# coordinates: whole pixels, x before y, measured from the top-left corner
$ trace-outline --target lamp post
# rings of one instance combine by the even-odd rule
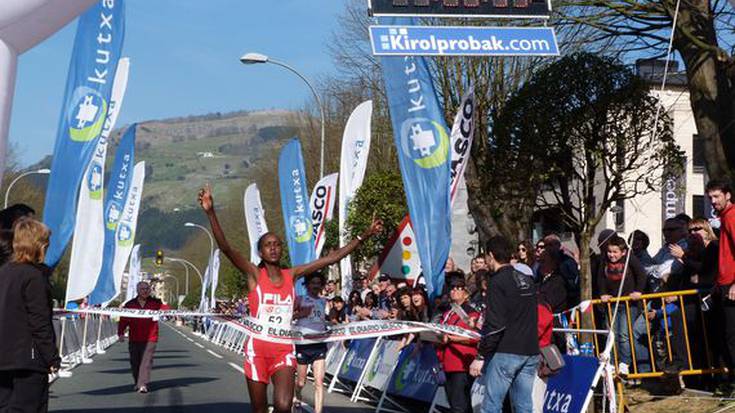
[[[188,295],[189,293],[189,266],[191,266],[199,277],[202,284],[203,284],[203,278],[201,273],[196,266],[189,261],[185,259],[181,258],[169,257],[164,257],[164,261],[177,262],[183,265],[186,271],[186,290],[185,294]]]
[[[8,207],[9,194],[11,189],[18,180],[26,176],[33,174],[50,174],[50,169],[45,168],[32,171],[28,171],[17,176],[9,185],[6,191],[4,203],[4,208]]]
[[[178,299],[180,291],[179,284],[179,279],[174,276],[170,274],[164,274],[163,277],[163,279],[170,278],[174,279],[176,282],[176,303],[178,306]]]
[[[210,241],[210,252],[209,256],[211,260],[214,250],[214,239],[212,235],[209,230],[205,227],[196,223],[188,222],[184,224],[187,227],[194,227],[200,229],[205,232],[208,236]]]
[[[320,178],[324,177],[324,158],[325,136],[325,118],[324,107],[316,90],[308,79],[294,68],[285,63],[272,59],[265,55],[258,53],[247,53],[240,58],[241,62],[246,65],[255,64],[271,63],[282,67],[290,71],[295,74],[305,82],[313,94],[319,107],[321,120],[321,131],[320,154]]]

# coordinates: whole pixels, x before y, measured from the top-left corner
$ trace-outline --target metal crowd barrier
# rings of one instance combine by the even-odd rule
[[[592,318],[593,329],[609,329],[615,305],[620,303],[615,323],[623,322],[623,331],[616,331],[617,338],[613,347],[613,360],[616,374],[631,379],[653,378],[663,376],[665,367],[673,363],[677,353],[679,361],[684,361],[683,368],[677,372],[682,376],[726,374],[727,370],[715,357],[707,326],[713,323],[712,314],[715,310],[703,311],[699,290],[686,290],[642,295],[641,300],[634,300],[627,296],[603,302],[599,299],[592,300],[589,310]],[[621,360],[620,336],[622,336],[626,346],[623,350],[630,351],[631,362],[628,374],[621,374],[619,368]],[[575,309],[572,313],[572,336],[579,343],[584,332],[580,326],[581,309]],[[605,345],[604,339],[593,333],[594,355],[599,356]],[[654,312],[653,320],[648,319],[645,312]],[[682,338],[676,334],[683,335],[683,340],[676,340]]]
[[[71,374],[67,372],[80,364],[87,364],[92,362],[91,356],[105,353],[106,349],[118,340],[117,333],[117,323],[107,316],[88,314],[84,315],[72,314],[55,315],[52,321],[58,342],[59,354],[62,360],[62,370],[61,377]]]
[[[352,402],[367,402],[376,406],[376,411],[408,413],[409,409],[401,404],[400,398],[414,399],[430,405],[430,410],[435,412],[437,406],[448,408],[439,377],[440,366],[434,346],[425,342],[418,350],[415,344],[411,344],[402,350],[398,348],[399,342],[385,337],[353,340],[347,346],[342,342],[329,343],[329,349],[325,362],[325,385],[328,392],[339,392],[350,396]],[[246,336],[229,321],[208,318],[204,323],[203,337],[212,343],[239,354],[243,355],[243,346]]]

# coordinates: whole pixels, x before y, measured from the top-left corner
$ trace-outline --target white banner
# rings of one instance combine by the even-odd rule
[[[215,294],[218,284],[220,264],[220,249],[215,249],[212,259],[211,278],[210,305],[210,309],[216,308],[216,301]]]
[[[257,243],[261,236],[268,232],[268,229],[265,217],[265,212],[262,205],[260,194],[257,184],[254,183],[248,186],[244,194],[244,210],[246,223],[250,245],[250,259],[252,263],[257,264],[261,261],[257,247]]]
[[[337,185],[338,173],[324,176],[315,186],[311,195],[310,202],[310,209],[312,217],[313,233],[315,249],[315,258],[319,258],[326,239],[325,228],[326,222],[331,220],[333,216],[335,201],[335,197],[337,190]]]
[[[210,255],[203,279],[203,283],[201,287],[201,293],[199,307],[199,311],[207,311],[209,302],[206,294],[207,288],[211,285],[212,277],[212,271],[213,257],[214,256]]]
[[[136,244],[133,248],[131,253],[130,258],[128,273],[128,281],[125,302],[127,302],[136,297],[137,293],[137,285],[140,280],[140,267],[141,263],[140,250],[140,244]]]
[[[119,295],[121,287],[123,273],[128,261],[134,243],[140,204],[142,196],[145,176],[145,162],[140,162],[135,165],[130,188],[121,217],[116,230],[115,237],[116,246],[113,264],[113,274],[116,292],[115,296]]]
[[[99,140],[81,183],[76,213],[76,218],[68,276],[66,295],[66,302],[82,299],[90,294],[96,286],[103,260],[104,240],[104,187],[105,161],[107,156],[108,138],[115,125],[124,97],[127,85],[129,69],[129,58],[121,58],[115,74],[109,110]]]
[[[357,106],[350,116],[346,125],[342,141],[339,180],[339,222],[340,248],[350,242],[350,237],[345,232],[345,228],[349,203],[354,196],[357,190],[362,184],[368,159],[371,136],[372,101],[366,101]],[[352,267],[350,255],[340,260],[340,267],[342,279],[342,294],[345,299],[352,289]]]
[[[464,171],[469,158],[474,134],[475,122],[475,108],[474,87],[470,87],[462,100],[455,118],[451,133],[451,174],[450,195],[451,203],[454,203],[459,185],[464,178]]]
[[[384,390],[394,370],[398,363],[398,359],[400,354],[400,341],[394,340],[381,340],[379,347],[376,353],[377,355],[373,362],[368,368],[363,385],[369,387],[379,390]]]

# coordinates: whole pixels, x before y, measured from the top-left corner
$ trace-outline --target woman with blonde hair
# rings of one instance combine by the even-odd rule
[[[672,291],[690,290],[695,289],[708,292],[713,289],[718,272],[719,262],[719,241],[707,219],[700,218],[690,220],[687,226],[688,234],[686,251],[677,245],[670,246],[670,250],[673,256],[683,264],[684,268],[682,272],[673,274],[667,283],[667,290]],[[721,341],[723,336],[715,333],[718,322],[712,318],[712,312],[708,312],[702,319],[698,314],[702,298],[698,295],[690,295],[683,298],[691,354],[694,368],[705,368],[709,367],[705,356],[706,348],[704,340],[705,330],[712,345],[714,360],[723,355]],[[688,359],[681,310],[671,315],[671,328],[673,360],[670,365],[664,367],[664,371],[672,374],[688,368]],[[703,326],[702,320],[706,321]]]
[[[0,334],[3,338],[0,342],[0,411],[27,412],[46,412],[48,408],[48,374],[58,370],[60,363],[52,322],[52,310],[49,279],[50,271],[43,263],[48,245],[50,233],[49,229],[40,222],[30,218],[22,218],[14,224],[13,251],[11,260],[0,268]]]

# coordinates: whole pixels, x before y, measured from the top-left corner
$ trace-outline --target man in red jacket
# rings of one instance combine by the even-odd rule
[[[147,393],[154,353],[158,339],[158,322],[151,318],[135,318],[121,317],[118,327],[118,336],[121,342],[124,341],[125,330],[129,327],[129,349],[132,372],[135,383],[135,390],[141,393]],[[135,309],[158,310],[162,309],[162,302],[158,299],[150,296],[150,285],[146,282],[139,282],[137,286],[137,296],[125,304],[123,308]]]
[[[733,372],[735,356],[735,207],[732,202],[732,193],[730,184],[724,181],[709,181],[706,186],[706,192],[713,207],[720,219],[720,233],[718,271],[713,297],[717,309],[724,324],[725,354],[730,356],[724,357],[729,369]],[[730,383],[729,393],[735,393],[735,387]]]

